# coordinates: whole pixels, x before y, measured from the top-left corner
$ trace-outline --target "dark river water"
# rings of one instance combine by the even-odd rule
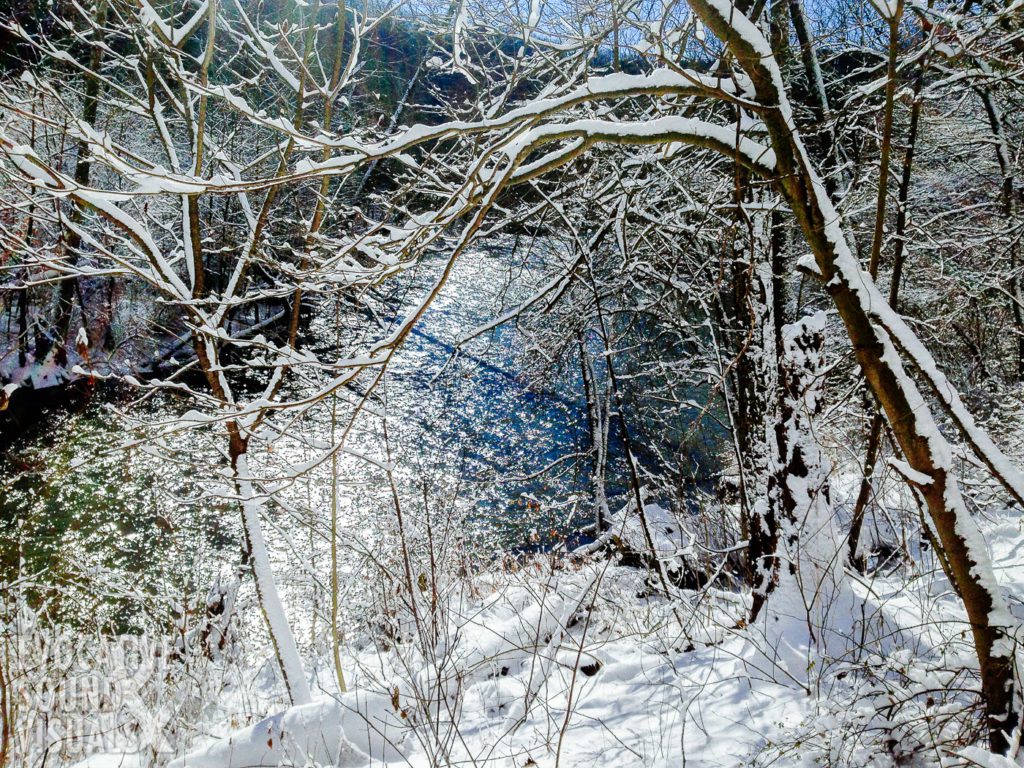
[[[472,504],[475,525],[506,547],[535,546],[552,532],[571,533],[580,523],[572,514],[574,496],[585,489],[587,479],[567,470],[532,478],[526,476],[579,449],[586,418],[575,381],[556,378],[538,389],[521,375],[525,340],[513,324],[502,326],[455,354],[455,342],[470,329],[487,322],[517,296],[508,290],[509,245],[470,252],[388,369],[387,406],[396,413],[395,459],[412,473],[447,476],[459,483],[463,500]],[[204,494],[195,473],[141,447],[109,450],[128,441],[136,423],[165,419],[173,412],[160,403],[132,404],[128,397],[103,389],[83,406],[50,409],[0,455],[0,561],[5,574],[37,574],[53,585],[54,596],[74,589],[75,583],[99,575],[142,586],[158,580],[193,579],[194,564],[210,550],[237,547],[237,512]],[[314,318],[312,333],[330,334],[328,319]],[[559,500],[550,511],[535,500]]]
[[[455,488],[472,529],[499,549],[546,548],[567,540],[572,545],[581,526],[589,521],[587,461],[564,460],[585,449],[586,414],[576,367],[547,377],[542,387],[523,376],[529,340],[513,322],[501,326],[456,352],[457,339],[522,301],[525,286],[539,283],[552,268],[548,256],[522,258],[505,242],[469,252],[390,366],[386,386],[388,412],[393,413],[393,457],[410,481],[402,489],[414,489],[420,477]],[[202,564],[217,560],[217,553],[238,552],[238,509],[204,492],[201,471],[140,446],[110,450],[131,441],[134,426],[165,419],[174,412],[166,403],[135,404],[106,390],[81,407],[48,410],[38,424],[12,443],[0,458],[0,564],[8,580],[19,574],[49,586],[52,598],[86,617],[102,611],[111,619],[130,623],[132,608],[106,600],[82,586],[100,578],[127,590],[152,591],[164,582],[204,590],[211,577]],[[314,317],[311,328],[314,345],[333,334],[330,318]],[[613,432],[610,495],[622,494],[625,489],[616,485],[615,454],[622,451]],[[310,508],[324,510],[323,488],[305,491]],[[413,290],[431,280],[430,264],[411,277]],[[362,438],[367,452],[380,451],[371,438]],[[314,426],[326,438],[326,424]],[[196,442],[198,454],[209,447]]]

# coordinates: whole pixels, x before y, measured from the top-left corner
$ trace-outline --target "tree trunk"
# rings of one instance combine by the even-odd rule
[[[775,470],[772,430],[778,422],[779,344],[779,323],[770,226],[771,215],[755,204],[746,212],[741,202],[736,209],[745,221],[746,235],[735,261],[734,287],[740,346],[735,374],[738,430],[747,505],[747,558],[749,578],[753,593],[751,621],[755,620],[775,582],[778,568],[777,547],[779,513],[777,496],[770,493],[769,480]]]
[[[598,537],[605,529],[609,515],[609,511],[606,493],[605,473],[606,469],[606,443],[605,414],[601,401],[595,374],[585,340],[585,335],[581,332],[578,339],[581,373],[587,405],[587,415],[588,433],[591,445],[591,482],[593,495],[595,532]]]
[[[242,518],[246,547],[262,612],[268,627],[270,638],[292,706],[310,703],[312,697],[305,675],[301,658],[280,599],[261,526],[260,519],[263,504],[253,486],[245,452],[231,455],[236,488],[242,503]]]
[[[1001,190],[1001,209],[1006,222],[1007,231],[1012,231],[1013,222],[1016,216],[1016,203],[1014,194],[1015,178],[1014,169],[1010,159],[1011,155],[1006,139],[1002,115],[990,90],[984,89],[979,92],[990,124],[1002,179]],[[1010,276],[1007,284],[1016,340],[1015,348],[1016,356],[1016,374],[1018,379],[1024,379],[1024,294],[1021,289],[1021,279],[1018,273],[1019,265],[1019,238],[1011,234],[1008,252],[1010,267]]]
[[[894,311],[898,311],[899,294],[906,255],[905,238],[914,155],[918,133],[922,102],[920,96],[923,87],[925,67],[923,61],[918,69],[913,92],[914,96],[908,130],[907,146],[902,165],[900,186],[898,192],[898,209],[894,245],[892,274],[890,279],[889,302]],[[852,515],[848,540],[850,563],[862,574],[867,566],[867,559],[860,551],[860,539],[865,513],[873,489],[874,475],[882,440],[883,415],[876,405],[872,411],[863,475]],[[872,278],[878,276],[872,272]]]
[[[103,40],[107,14],[107,0],[99,0],[95,12],[89,69],[85,77],[82,120],[92,128],[97,118],[101,79],[99,75],[104,49]],[[52,349],[55,361],[62,366],[67,363],[67,340],[70,333],[74,301],[78,280],[77,276],[68,276],[61,282],[59,287],[50,348],[44,354]],[[77,141],[74,180],[78,186],[88,186],[90,177],[89,145],[85,139]],[[82,244],[81,236],[74,227],[67,232],[65,243],[65,261],[73,268],[77,263]],[[71,216],[72,223],[79,226],[84,222],[85,207],[74,201]]]
[[[1012,733],[1020,724],[1015,677],[1014,643],[1007,631],[1013,622],[980,531],[966,507],[955,476],[951,446],[945,440],[920,392],[903,367],[896,344],[920,363],[935,365],[913,333],[893,311],[868,275],[863,272],[844,235],[840,218],[816,170],[812,167],[792,118],[791,107],[769,45],[755,25],[714,0],[691,0],[691,6],[705,24],[730,48],[751,79],[775,156],[774,182],[789,204],[814,256],[818,272],[834,302],[870,388],[882,406],[912,473],[908,478],[924,499],[936,538],[945,551],[950,579],[962,596],[973,635],[980,670],[982,695],[987,713],[991,748],[1005,754],[1012,746]],[[971,443],[986,444],[987,436],[977,434]]]
[[[851,634],[849,625],[854,616],[853,597],[845,583],[841,557],[836,556],[840,548],[830,497],[830,462],[815,437],[814,423],[820,414],[824,359],[825,312],[820,312],[785,327],[780,382],[780,418],[775,431],[776,469],[771,478],[771,493],[779,499],[780,522],[778,583],[772,597],[771,608],[762,623],[768,647],[773,651],[769,661],[783,666],[787,675],[807,688],[821,664],[816,662],[824,652],[836,658],[846,651]]]

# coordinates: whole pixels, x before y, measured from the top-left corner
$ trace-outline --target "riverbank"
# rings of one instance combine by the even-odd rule
[[[349,690],[341,692],[328,659],[309,677],[318,693],[311,705],[281,708],[267,717],[244,709],[246,687],[225,690],[219,701],[206,701],[200,737],[183,752],[181,743],[162,757],[176,768],[231,768],[286,765],[383,766],[485,765],[506,768],[600,765],[612,768],[736,768],[827,765],[854,768],[893,768],[900,765],[968,765],[1008,768],[1012,765],[973,748],[951,747],[940,755],[931,747],[970,723],[974,685],[962,638],[964,616],[939,569],[882,573],[850,581],[860,614],[842,648],[832,646],[828,655],[792,634],[785,649],[773,645],[773,618],[746,625],[750,594],[713,588],[676,591],[668,598],[650,590],[649,574],[600,558],[573,561],[548,555],[524,558],[440,584],[437,592],[418,595],[394,618],[408,633],[395,643],[380,635],[346,642],[341,659]],[[1024,589],[1024,564],[1017,517],[1008,511],[986,523],[987,535],[1012,590]],[[79,768],[132,767],[138,755],[112,752],[86,760]],[[907,638],[918,638],[913,654],[907,650]]]

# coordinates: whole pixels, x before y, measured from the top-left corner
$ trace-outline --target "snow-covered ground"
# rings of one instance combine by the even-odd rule
[[[753,651],[744,633],[731,630],[744,611],[741,602],[691,595],[672,602],[637,595],[647,590],[642,573],[598,562],[558,571],[536,560],[518,574],[484,575],[476,581],[477,596],[460,607],[460,616],[442,639],[434,660],[418,659],[422,666],[409,676],[403,650],[382,656],[373,651],[351,661],[358,670],[353,691],[283,711],[242,730],[223,733],[171,765],[214,768],[316,764],[337,766],[471,764],[504,766],[585,764],[666,766],[689,765],[743,765],[776,728],[799,723],[807,711],[809,698],[799,689],[762,680],[744,661]],[[107,764],[107,757],[90,760],[90,766]]]
[[[652,589],[651,574],[601,557],[574,558],[538,555],[440,586],[433,612],[404,617],[405,637],[350,650],[343,660],[350,686],[348,693],[326,692],[309,705],[285,709],[240,729],[228,701],[206,735],[171,763],[176,768],[217,768],[290,765],[350,766],[435,765],[536,766],[812,766],[980,765],[1007,768],[1010,762],[956,742],[971,723],[973,654],[962,613],[940,570],[909,566],[871,577],[846,576],[854,597],[854,615],[834,615],[835,626],[849,625],[845,641],[822,654],[800,631],[783,633],[784,654],[770,643],[779,612],[746,626],[748,600],[729,589],[678,590],[668,599]],[[1018,517],[1007,512],[990,518],[984,527],[1009,594],[1020,595],[1024,586],[1024,542]],[[137,755],[95,755],[82,766],[131,766]],[[660,535],[658,551],[685,550],[685,533]],[[667,513],[651,505],[651,522],[665,524]],[[317,681],[334,680],[331,669],[321,669]],[[424,593],[415,601],[422,612],[431,603]],[[798,628],[800,616],[781,617]]]

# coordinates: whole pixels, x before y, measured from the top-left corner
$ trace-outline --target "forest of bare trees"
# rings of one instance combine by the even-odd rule
[[[734,0],[357,2],[346,0],[18,0],[0,22],[0,766],[504,765],[1023,766],[1024,449],[1024,180],[1024,4],[1012,2]]]

